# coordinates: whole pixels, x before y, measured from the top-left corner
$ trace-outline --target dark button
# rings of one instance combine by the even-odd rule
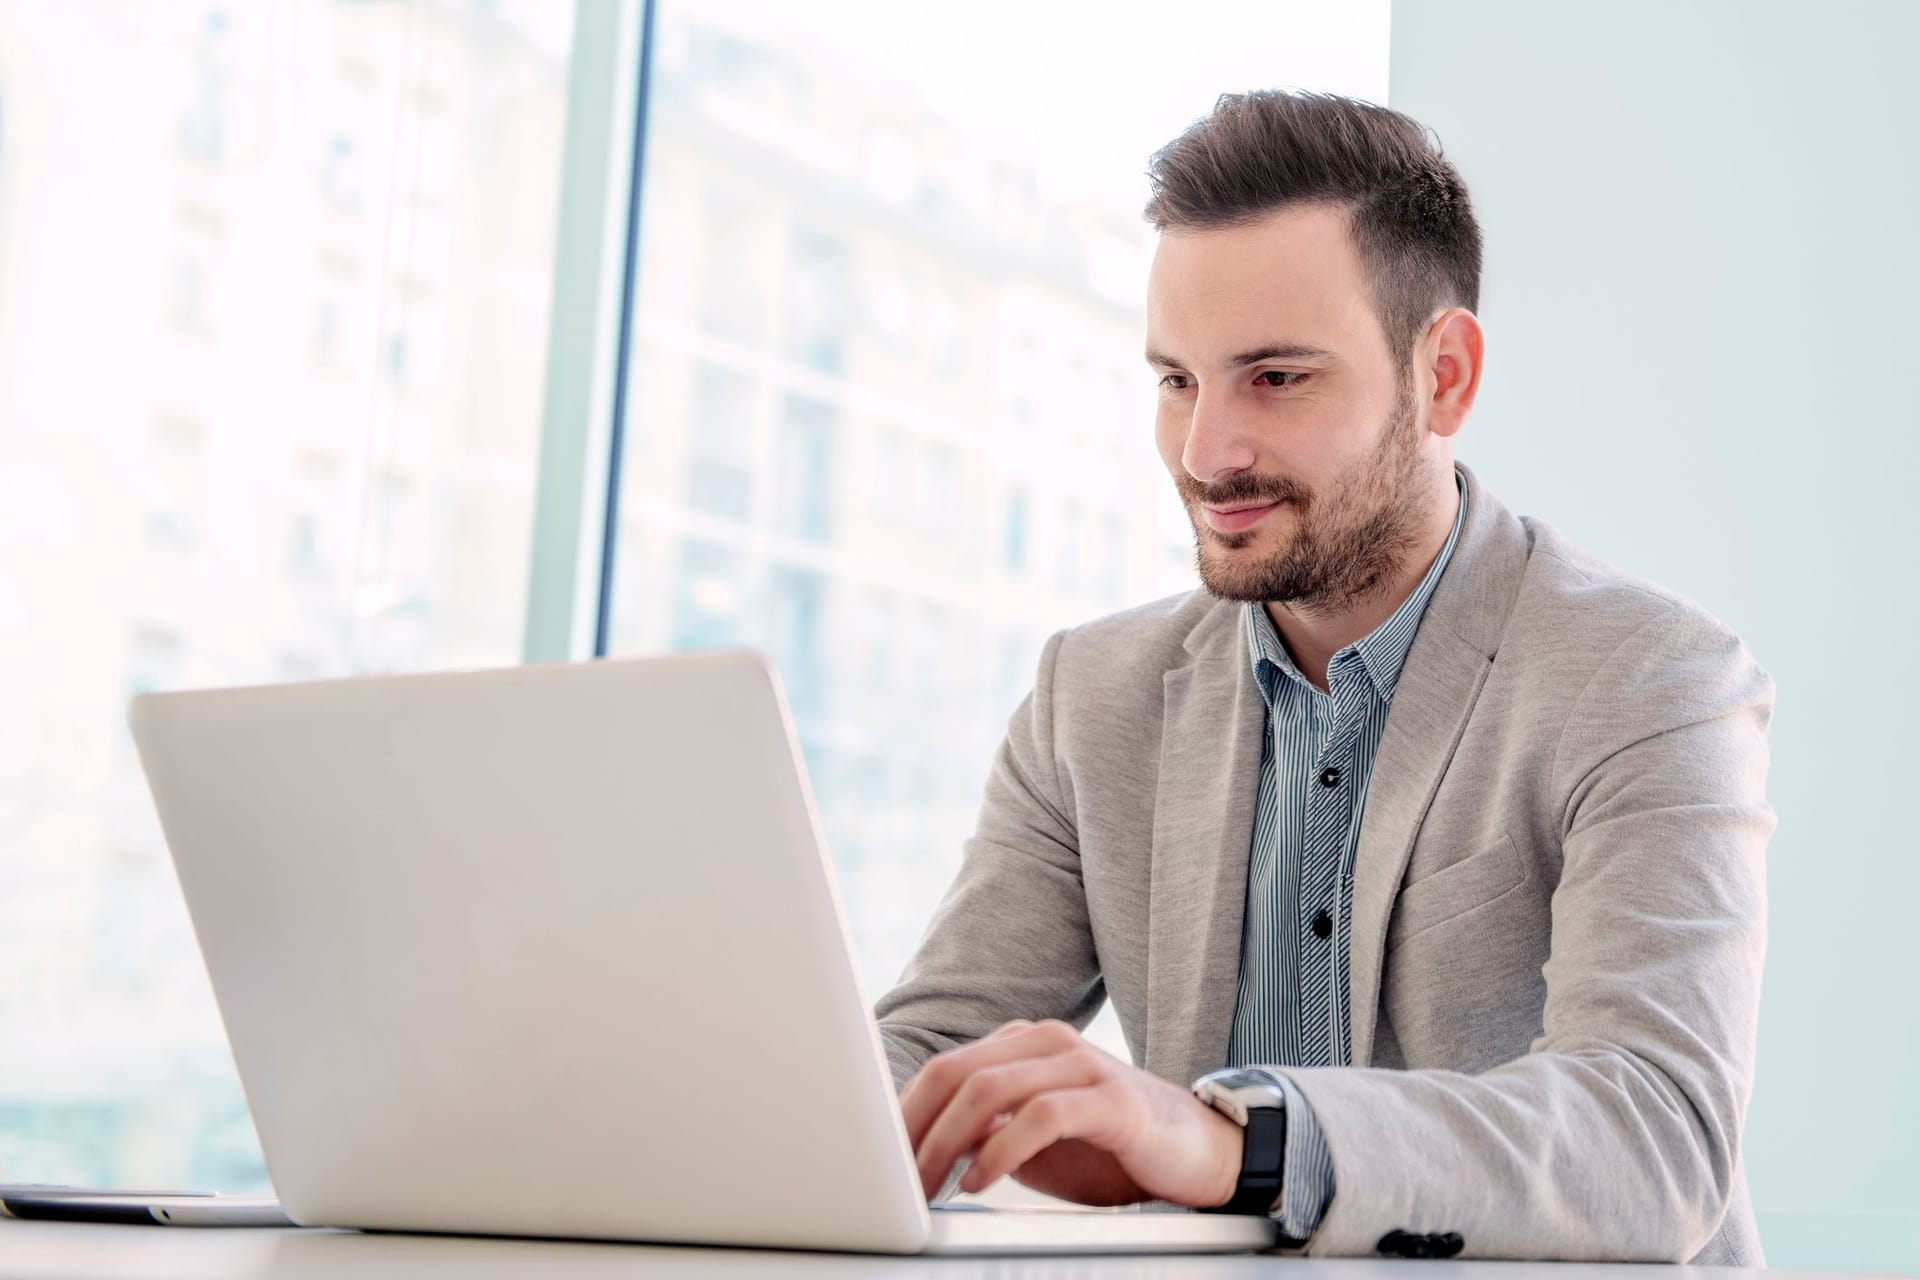
[[[1376,1246],[1377,1252],[1386,1256],[1409,1257],[1419,1238],[1410,1233],[1399,1230],[1389,1232],[1380,1239]]]
[[[1333,925],[1329,912],[1323,908],[1317,914],[1312,923],[1313,931],[1317,937],[1324,940],[1330,937],[1333,930]]]
[[[1324,787],[1331,788],[1338,786],[1343,778],[1340,768],[1329,766],[1320,773],[1319,780]]]
[[[1375,1247],[1381,1254],[1415,1259],[1450,1258],[1456,1256],[1464,1247],[1464,1239],[1456,1232],[1424,1234],[1395,1230],[1384,1235]]]

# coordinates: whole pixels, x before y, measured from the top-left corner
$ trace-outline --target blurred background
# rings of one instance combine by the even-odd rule
[[[1486,390],[1461,452],[1515,508],[1548,517],[1598,552],[1699,598],[1739,629],[1782,685],[1774,747],[1773,945],[1748,1167],[1775,1266],[1918,1266],[1920,1109],[1905,1086],[1920,1052],[1906,905],[1920,888],[1900,795],[1920,704],[1875,651],[1913,634],[1911,376],[1920,257],[1912,243],[1920,8],[1855,0],[1808,32],[1785,3],[1197,0],[1174,11],[1142,2],[847,0],[0,0],[0,1164],[12,1180],[254,1189],[266,1175],[122,717],[126,698],[150,690],[756,644],[782,669],[871,995],[892,982],[953,870],[998,736],[1052,630],[1193,585],[1191,533],[1151,447],[1153,377],[1141,359],[1147,157],[1230,90],[1292,85],[1389,102],[1435,128],[1473,190],[1488,236]]]
[[[626,280],[623,207],[639,199],[605,647],[620,654],[750,643],[768,649],[782,669],[872,992],[892,982],[956,864],[997,739],[1052,629],[1191,585],[1191,536],[1151,448],[1152,377],[1140,357],[1146,156],[1210,107],[1221,86],[1277,79],[1385,96],[1387,6],[1268,6],[1254,20],[1267,51],[1237,50],[1246,5],[1200,5],[1184,22],[1210,56],[1171,59],[1150,8],[1088,32],[1095,6],[677,3],[638,6],[549,0],[88,0],[0,3],[0,1163],[12,1178],[117,1185],[255,1186],[265,1173],[122,716],[139,691],[585,656],[592,627],[544,652],[529,564],[551,507],[594,505],[584,474],[542,476],[543,437],[582,429],[547,420],[550,320],[588,315]],[[617,234],[573,297],[555,297],[556,249],[578,253],[604,220]],[[566,172],[570,99],[576,139],[645,129],[641,167],[613,144]]]

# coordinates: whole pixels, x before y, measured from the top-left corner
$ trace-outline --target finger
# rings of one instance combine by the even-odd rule
[[[1084,1043],[1070,1025],[1056,1022],[1006,1024],[983,1039],[933,1056],[909,1084],[899,1100],[909,1139],[916,1150],[935,1119],[944,1110],[959,1087],[979,1069],[1004,1062],[1070,1049]]]
[[[1015,1171],[1049,1147],[1065,1139],[1076,1138],[1102,1150],[1110,1150],[1117,1114],[1127,1101],[1116,1090],[1095,1086],[1054,1091],[1034,1097],[1014,1113],[1009,1122],[980,1146],[961,1185],[968,1193],[982,1191],[1000,1178]]]
[[[1095,1084],[1104,1074],[1098,1054],[1090,1049],[985,1066],[959,1087],[916,1148],[916,1161],[929,1197],[943,1184],[956,1160],[985,1141],[998,1117],[1015,1112],[1038,1094]]]

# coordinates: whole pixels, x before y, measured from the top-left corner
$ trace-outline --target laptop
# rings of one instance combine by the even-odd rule
[[[1120,1210],[930,1210],[924,1200],[778,678],[757,653],[732,652],[138,696],[128,709],[131,726],[283,1212],[307,1226],[900,1253],[1241,1252],[1271,1248],[1275,1226],[1264,1217]]]

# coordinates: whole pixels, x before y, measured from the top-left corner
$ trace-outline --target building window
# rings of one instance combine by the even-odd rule
[[[356,212],[361,206],[363,194],[362,163],[359,149],[354,138],[345,132],[335,132],[328,140],[320,171],[319,184],[321,193],[328,205],[341,212]]]
[[[344,494],[342,467],[335,456],[315,450],[303,450],[296,459],[290,497],[285,569],[295,579],[325,579],[334,569],[334,534]]]
[[[1028,521],[1028,499],[1024,489],[1016,489],[1009,494],[1006,505],[1003,556],[1006,570],[1015,576],[1024,573],[1027,565]]]
[[[709,542],[690,541],[683,545],[678,560],[675,587],[672,642],[675,649],[699,650],[731,646],[742,642],[745,610],[745,562],[735,551]]]
[[[409,385],[411,378],[411,354],[409,338],[405,331],[396,331],[389,334],[382,348],[382,367],[388,381],[396,387],[403,388]]]
[[[823,579],[814,572],[780,566],[770,572],[767,593],[767,649],[780,673],[795,717],[805,720],[815,718],[829,702],[821,672],[821,635],[824,589]]]
[[[845,341],[849,327],[853,284],[851,255],[844,238],[805,227],[796,227],[792,238],[787,300],[787,352],[794,360],[826,374],[839,374],[845,365]]]
[[[180,145],[191,159],[208,164],[218,163],[225,157],[232,105],[232,92],[236,79],[231,21],[225,9],[208,10],[195,50],[189,100],[180,124]]]
[[[781,532],[816,543],[826,543],[831,532],[831,495],[836,414],[832,406],[797,395],[787,396],[779,431],[775,480],[776,528]]]
[[[935,443],[927,446],[923,456],[922,480],[917,500],[921,521],[930,535],[939,536],[955,527],[961,518],[960,486],[963,469],[959,451],[948,445]]]
[[[744,375],[719,365],[703,364],[696,369],[694,384],[694,415],[699,428],[688,436],[687,499],[690,509],[711,516],[743,522],[749,518],[752,504],[758,391],[756,384]]]

